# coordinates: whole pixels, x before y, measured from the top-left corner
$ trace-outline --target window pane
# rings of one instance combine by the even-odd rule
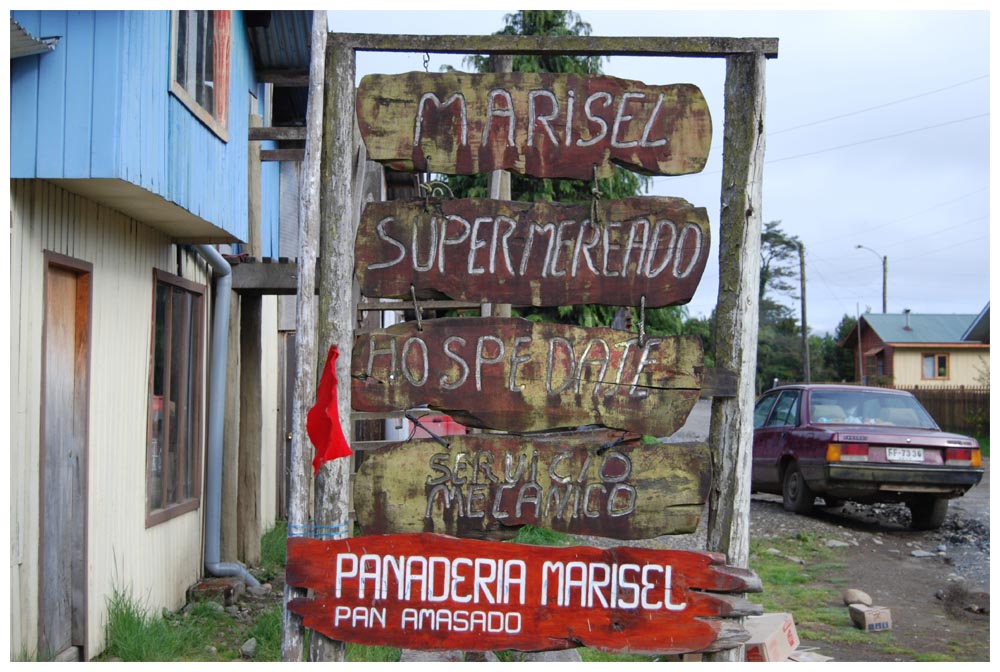
[[[164,420],[165,362],[167,346],[167,328],[166,330],[168,288],[159,284],[156,288],[154,307],[154,343],[152,367],[152,383],[150,449],[150,479],[149,506],[153,509],[162,508],[162,481],[163,451],[166,438],[166,424]]]
[[[947,369],[948,359],[946,355],[938,355],[938,369],[937,373],[938,377],[944,378],[948,378],[948,373]]]
[[[923,378],[934,378],[934,355],[925,355],[923,358]]]

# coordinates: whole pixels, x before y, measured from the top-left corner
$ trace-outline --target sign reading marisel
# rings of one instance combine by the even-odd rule
[[[356,97],[357,118],[369,157],[395,170],[474,174],[502,168],[533,176],[584,179],[609,176],[615,164],[648,174],[677,175],[702,171],[711,145],[712,127],[708,105],[698,87],[688,84],[657,86],[605,76],[541,73],[471,74],[455,72],[430,74],[415,72],[402,75],[368,75],[361,80]]]
[[[367,204],[362,216],[356,241],[356,268],[364,296],[411,298],[411,286],[419,299],[443,295],[456,300],[511,303],[517,305],[555,306],[575,304],[639,305],[643,297],[648,308],[689,302],[696,290],[709,255],[710,229],[706,211],[678,198],[646,197],[597,202],[595,223],[590,204],[531,203],[475,199],[393,201]]]
[[[760,580],[749,570],[726,566],[722,554],[630,548],[542,547],[487,541],[461,540],[434,534],[406,534],[323,541],[306,538],[288,538],[287,584],[313,590],[312,597],[291,600],[287,608],[303,617],[304,625],[336,640],[405,648],[476,650],[551,650],[585,646],[603,650],[643,653],[673,653],[730,648],[749,637],[736,618],[761,611],[759,607],[728,593],[760,591]]]
[[[446,436],[447,448],[433,439],[397,443],[365,454],[355,479],[355,509],[363,534],[434,532],[455,536],[500,539],[512,537],[520,526],[527,524],[568,533],[620,539],[639,539],[695,532],[710,486],[710,455],[706,444],[643,444],[637,435],[604,429],[593,430],[545,433],[526,436],[489,434]]]
[[[406,323],[357,335],[352,354],[352,406],[357,411],[383,412],[423,405],[448,413],[465,425],[521,432],[597,424],[661,437],[668,436],[681,427],[700,395],[703,360],[701,339],[692,336],[646,337],[641,344],[634,333],[604,328],[589,328],[498,317],[490,318],[447,318]]]

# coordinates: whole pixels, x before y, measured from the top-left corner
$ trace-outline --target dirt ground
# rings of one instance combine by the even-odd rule
[[[902,661],[940,656],[963,660],[982,661],[990,660],[989,575],[989,528],[954,504],[945,525],[936,532],[915,532],[907,529],[905,507],[865,507],[847,504],[842,509],[818,510],[811,516],[795,516],[784,511],[778,497],[753,496],[750,528],[755,536],[782,536],[802,528],[816,533],[822,539],[847,542],[844,554],[848,570],[840,574],[849,578],[850,586],[868,593],[876,605],[889,607],[892,617],[891,637],[900,650],[914,651],[916,656],[885,651],[887,633],[871,633],[869,643],[834,644],[827,641],[802,640],[800,648],[815,648],[816,652],[839,661]]]

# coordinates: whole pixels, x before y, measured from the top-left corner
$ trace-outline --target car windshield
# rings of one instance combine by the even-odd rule
[[[909,395],[884,393],[861,390],[817,390],[810,395],[809,408],[810,421],[815,424],[857,424],[899,426],[933,429],[937,429],[935,422],[915,398]]]

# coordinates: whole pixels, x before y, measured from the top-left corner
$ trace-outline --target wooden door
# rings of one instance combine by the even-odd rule
[[[43,346],[40,509],[41,525],[40,543],[39,656],[63,660],[85,659],[86,627],[86,496],[88,442],[91,281],[91,266],[74,260],[46,253]]]

